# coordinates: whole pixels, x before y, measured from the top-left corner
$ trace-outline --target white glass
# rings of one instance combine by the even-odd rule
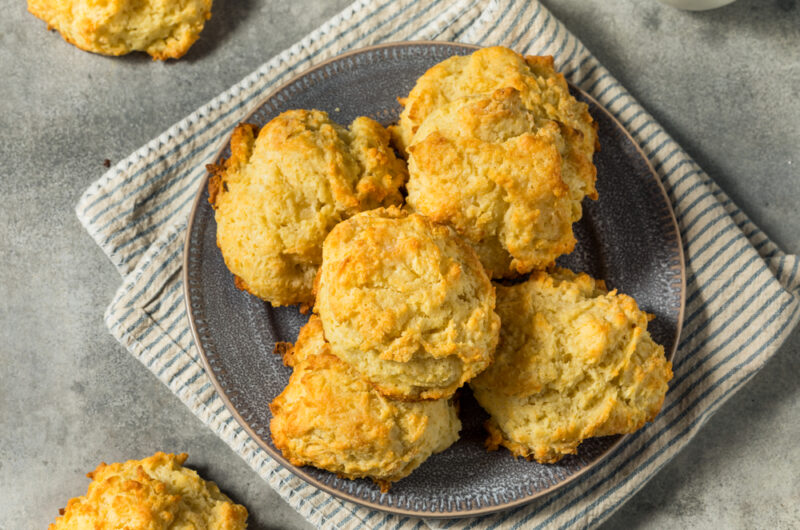
[[[714,9],[731,3],[736,0],[659,0],[660,2],[680,9],[697,11]]]

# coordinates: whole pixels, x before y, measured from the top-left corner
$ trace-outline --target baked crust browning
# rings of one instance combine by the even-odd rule
[[[56,29],[66,41],[85,51],[114,56],[122,55],[135,51],[144,51],[157,60],[177,59],[183,56],[197,39],[211,15],[212,0],[189,0],[178,2],[167,0],[112,0],[100,2],[89,0],[28,0],[28,10],[48,24],[48,28]]]
[[[405,164],[396,158],[389,144],[389,134],[380,124],[364,117],[358,118],[346,129],[332,122],[326,113],[314,110],[292,110],[279,115],[259,131],[252,124],[242,124],[235,129],[231,141],[231,157],[218,166],[209,166],[209,200],[216,210],[217,242],[228,268],[236,276],[236,286],[278,306],[313,302],[313,280],[322,259],[322,241],[337,223],[360,211],[402,202],[401,188],[407,177]]]
[[[497,285],[498,311],[503,323],[495,363],[470,383],[477,400],[489,414],[487,448],[491,450],[503,445],[515,454],[544,463],[558,462],[564,455],[576,453],[580,443],[586,438],[634,432],[656,417],[661,408],[672,372],[662,347],[654,342],[647,331],[648,315],[640,310],[633,299],[615,291],[607,292],[602,282],[561,268],[550,273],[537,271],[524,283],[511,286]]]
[[[184,453],[177,455],[159,452],[148,458],[107,465],[103,463],[87,475],[92,481],[85,496],[71,499],[54,524],[49,525],[50,530],[84,529],[107,530],[120,528],[157,530],[161,529],[184,530],[199,528],[213,528],[223,530],[238,530],[246,528],[247,511],[245,507],[234,503],[212,482],[203,480],[196,472],[182,466],[188,456]]]
[[[424,216],[390,208],[362,213],[336,226],[325,240],[323,248],[323,263],[317,280],[315,312],[320,316],[333,353],[363,374],[383,393],[396,399],[417,400],[449,397],[464,383],[485,369],[492,361],[501,322],[494,311],[494,289],[474,251],[450,227],[432,222]]]
[[[454,404],[448,400],[427,401],[410,403],[392,400],[383,396],[358,372],[331,353],[329,344],[325,339],[321,322],[317,316],[313,316],[301,331],[296,345],[284,354],[284,362],[295,369],[286,388],[270,405],[273,416],[270,426],[273,443],[294,466],[312,465],[349,479],[370,478],[381,486],[382,491],[387,491],[391,483],[406,477],[432,454],[443,451],[456,441],[461,427]]]
[[[557,257],[572,251],[576,243],[571,225],[582,216],[581,202],[587,189],[594,189],[593,171],[576,172],[577,166],[586,169],[593,164],[584,157],[572,160],[566,141],[574,132],[554,121],[539,117],[525,107],[517,89],[503,88],[488,96],[467,97],[445,104],[431,113],[419,128],[409,148],[408,206],[413,210],[450,225],[474,247],[489,275],[494,278],[508,278],[553,265]]]
[[[540,117],[559,122],[576,131],[574,149],[584,152],[591,159],[592,153],[599,147],[595,123],[588,112],[588,106],[571,96],[568,85],[563,75],[555,71],[553,58],[549,56],[522,56],[507,48],[498,46],[480,49],[469,55],[451,57],[434,66],[419,78],[407,98],[400,100],[404,107],[397,126],[391,129],[396,143],[401,150],[406,150],[420,126],[430,114],[438,108],[460,98],[478,95],[488,95],[501,88],[513,88],[519,91],[525,106]]]

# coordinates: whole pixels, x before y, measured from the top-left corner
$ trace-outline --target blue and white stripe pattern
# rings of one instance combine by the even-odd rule
[[[535,0],[380,0],[373,2],[361,0],[118,164],[85,192],[76,209],[79,218],[125,279],[105,316],[109,330],[211,428],[251,465],[282,497],[312,523],[327,528],[557,528],[594,526],[605,519],[687,444],[704,422],[768,360],[800,319],[800,258],[785,254],[750,221],[569,31]],[[228,134],[250,108],[281,82],[312,65],[347,50],[387,41],[436,39],[487,45],[501,44],[527,54],[554,56],[558,68],[617,117],[641,146],[660,176],[675,210],[683,240],[687,271],[687,296],[683,335],[674,362],[675,377],[658,419],[630,437],[598,466],[553,494],[517,509],[473,520],[429,521],[391,516],[342,502],[301,481],[270,458],[235,422],[212,387],[193,344],[185,314],[181,284],[182,249],[188,213],[206,164]]]

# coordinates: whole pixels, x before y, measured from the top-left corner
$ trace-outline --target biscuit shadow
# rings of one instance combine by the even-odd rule
[[[752,453],[757,439],[772,430],[781,413],[782,406],[800,399],[800,379],[795,376],[800,370],[800,328],[798,328],[788,338],[776,355],[767,362],[761,371],[726,403],[701,429],[689,445],[668,464],[641,491],[600,527],[603,530],[618,528],[641,529],[650,528],[656,520],[708,521],[719,507],[705,505],[701,492],[707,485],[715,486],[722,478],[721,473],[737,475],[743,471],[724,472]],[[737,517],[744,521],[758,512],[744,502],[732,509],[738,510]],[[792,440],[787,439],[781,442],[790,445]],[[762,465],[771,465],[769,460]]]
[[[198,39],[182,59],[186,62],[192,63],[203,59],[225,43],[232,35],[241,22],[247,19],[251,11],[255,10],[257,2],[253,0],[216,0],[213,5],[211,18],[207,21],[203,31]]]

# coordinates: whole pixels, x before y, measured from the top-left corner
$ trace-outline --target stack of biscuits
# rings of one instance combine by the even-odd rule
[[[388,129],[362,116],[345,129],[319,110],[285,111],[262,128],[242,123],[232,135],[230,158],[210,168],[209,199],[215,209],[218,245],[238,287],[276,306],[297,304],[314,312],[294,344],[281,349],[285,363],[294,370],[284,391],[270,404],[272,441],[295,466],[312,465],[348,478],[371,478],[384,489],[457,440],[461,429],[455,392],[467,382],[481,406],[489,413],[487,449],[504,446],[514,454],[548,464],[576,452],[582,439],[634,431],[658,415],[672,372],[662,347],[646,331],[649,318],[630,297],[606,289],[602,281],[555,267],[555,260],[575,247],[572,224],[581,218],[583,198],[597,199],[593,154],[598,145],[596,127],[585,104],[575,100],[550,57],[524,57],[506,48],[494,47],[447,59],[424,73],[407,97],[398,123]]]

